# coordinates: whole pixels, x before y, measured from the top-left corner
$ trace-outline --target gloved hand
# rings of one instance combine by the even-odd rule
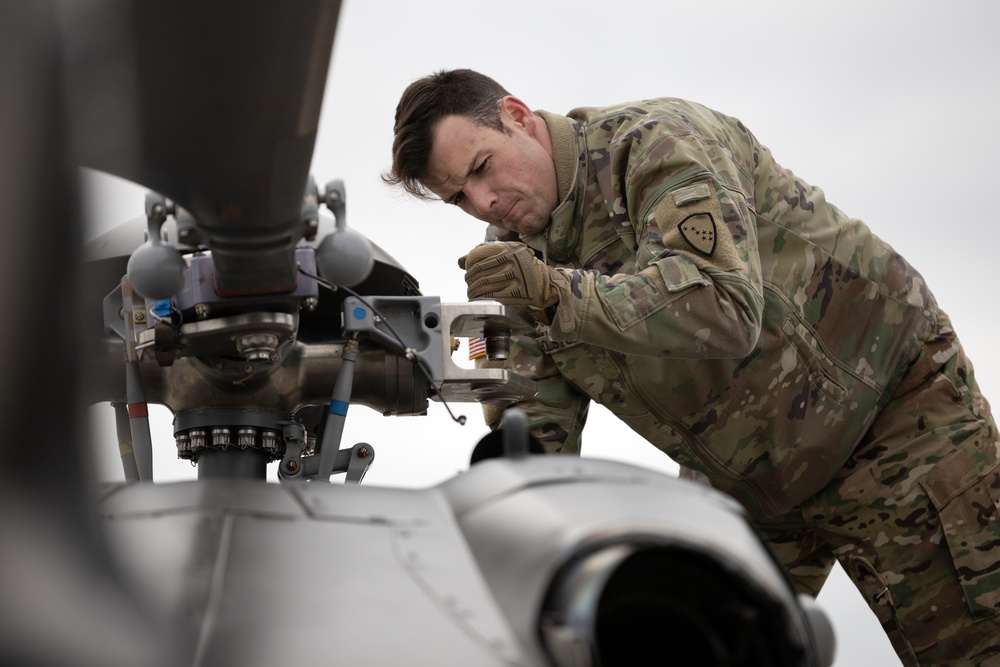
[[[466,270],[467,293],[469,299],[492,298],[504,304],[527,310],[542,310],[559,302],[560,292],[569,288],[569,281],[563,274],[539,260],[528,246],[519,242],[493,242],[479,245],[459,260],[459,267]]]

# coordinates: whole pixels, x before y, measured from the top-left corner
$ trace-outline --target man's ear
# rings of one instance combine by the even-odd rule
[[[514,125],[519,126],[530,131],[536,121],[533,111],[522,101],[518,98],[509,95],[502,98],[500,102],[501,116],[505,121]]]

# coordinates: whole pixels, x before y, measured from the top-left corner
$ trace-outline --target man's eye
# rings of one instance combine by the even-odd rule
[[[465,198],[464,193],[458,192],[452,197],[451,202],[454,205],[459,206],[463,202]]]
[[[474,175],[479,175],[483,173],[487,169],[489,160],[485,159],[474,171]]]

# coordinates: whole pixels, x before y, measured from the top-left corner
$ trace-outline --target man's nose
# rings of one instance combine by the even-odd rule
[[[496,203],[497,199],[491,188],[482,182],[474,184],[467,184],[464,190],[468,201],[476,214],[480,217],[484,219],[490,218],[492,210]]]

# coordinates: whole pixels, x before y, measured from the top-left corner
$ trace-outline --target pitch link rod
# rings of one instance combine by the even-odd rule
[[[355,361],[358,355],[359,346],[356,334],[351,338],[347,340],[342,351],[342,364],[336,380],[328,410],[328,415],[320,447],[320,464],[317,478],[323,480],[328,480],[332,474],[337,453],[340,448],[347,412],[350,402],[353,382]]]

